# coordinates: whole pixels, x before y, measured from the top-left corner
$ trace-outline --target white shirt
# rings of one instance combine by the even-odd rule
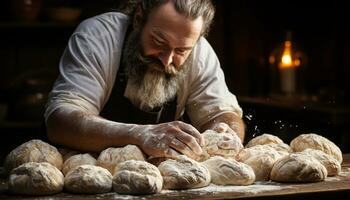
[[[121,13],[114,12],[110,12],[87,19],[80,24],[72,35],[62,56],[59,66],[60,73],[50,93],[45,112],[45,120],[49,117],[51,113],[58,108],[67,107],[98,115],[108,100],[114,85],[116,76],[121,62],[121,54],[126,31],[129,23],[129,17]],[[191,120],[192,125],[198,128],[210,120],[223,113],[232,112],[238,116],[242,117],[242,110],[238,104],[235,96],[229,91],[225,82],[224,75],[217,57],[214,51],[205,38],[201,37],[193,50],[192,63],[189,73],[186,77],[184,82],[180,84],[179,90],[177,94],[177,101],[176,120],[184,113],[185,108]]]

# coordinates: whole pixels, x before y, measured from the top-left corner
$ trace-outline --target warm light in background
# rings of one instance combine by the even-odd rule
[[[292,45],[290,41],[285,41],[284,43],[284,47],[282,56],[281,61],[279,64],[279,68],[291,68],[295,67],[294,64],[292,57]]]
[[[300,69],[304,69],[306,57],[297,47],[297,43],[293,42],[291,36],[291,32],[287,32],[285,40],[272,51],[268,59],[269,62],[272,68],[271,69],[273,74],[271,75],[272,79],[271,83],[272,93],[277,91],[278,92],[287,95],[292,95],[297,93],[298,87],[302,83],[298,83],[298,80],[301,80],[300,73]]]

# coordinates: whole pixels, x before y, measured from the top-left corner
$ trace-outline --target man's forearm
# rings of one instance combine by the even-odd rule
[[[124,146],[128,144],[137,144],[137,138],[132,132],[139,126],[134,124],[127,124],[110,121],[102,118],[98,116],[67,108],[59,108],[50,115],[47,121],[48,138],[54,143],[82,151],[92,151],[99,152],[110,146]]]
[[[245,133],[245,126],[243,120],[239,117],[233,113],[224,113],[222,114],[208,122],[201,127],[201,131],[204,131],[208,129],[212,129],[215,125],[222,122],[228,124],[237,134],[242,141],[242,142],[244,141]]]

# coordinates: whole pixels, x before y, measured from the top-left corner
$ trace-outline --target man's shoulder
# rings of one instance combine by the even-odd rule
[[[97,34],[101,34],[101,32],[106,32],[106,31],[114,35],[114,34],[118,34],[118,32],[124,32],[128,25],[129,21],[129,16],[119,12],[108,12],[106,13],[100,14],[86,19],[79,24],[75,32],[83,32],[86,34],[91,34],[95,35]]]

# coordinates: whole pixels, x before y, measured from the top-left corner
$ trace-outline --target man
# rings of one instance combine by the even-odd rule
[[[236,134],[243,140],[244,132],[241,109],[238,105],[235,96],[229,92],[218,60],[213,50],[203,36],[207,33],[214,15],[214,9],[210,0],[144,0],[137,1],[131,16],[116,12],[107,13],[88,19],[81,23],[71,37],[60,63],[60,75],[51,91],[45,114],[48,136],[52,142],[83,151],[100,151],[108,147],[132,144],[139,146],[147,155],[155,157],[174,157],[181,154],[194,158],[202,153],[203,139],[200,133],[208,129]],[[223,141],[219,147],[228,149],[236,147],[237,141]],[[191,124],[180,121],[186,113]]]

